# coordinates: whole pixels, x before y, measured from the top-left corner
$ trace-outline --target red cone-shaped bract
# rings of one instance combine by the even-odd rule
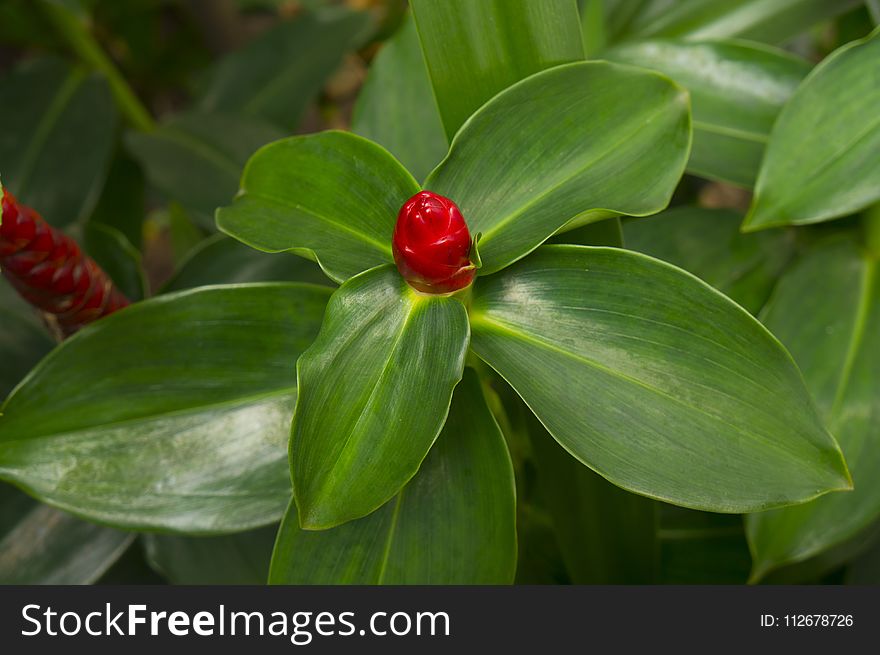
[[[467,286],[474,280],[475,266],[470,262],[471,236],[461,212],[452,200],[429,191],[421,191],[409,199],[400,209],[392,241],[392,248],[395,261],[402,276],[413,288],[426,293],[451,293]]]
[[[2,201],[2,222],[0,226],[0,269],[3,275],[23,298],[39,309],[55,316],[64,335],[70,335],[84,325],[128,305],[129,301],[114,285],[110,279],[92,259],[84,255],[74,240],[52,227],[34,210],[20,203],[4,189]]]

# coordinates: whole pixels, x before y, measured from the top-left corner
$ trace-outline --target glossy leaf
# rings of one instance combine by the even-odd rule
[[[396,35],[386,42],[372,63],[354,109],[352,124],[353,131],[387,148],[420,181],[446,156],[448,142],[435,100],[413,20],[408,18]]]
[[[688,170],[699,175],[748,187],[754,185],[763,152],[776,116],[810,69],[809,63],[782,50],[756,44],[732,41],[698,42],[657,40],[625,45],[602,54],[611,60],[657,70],[667,75],[690,92],[692,104],[694,137]]]
[[[147,557],[151,565],[173,584],[196,585],[266,584],[270,560],[277,531],[276,524],[258,529],[235,534],[210,537],[197,537],[173,535],[148,534],[143,536]]]
[[[861,210],[880,199],[880,122],[875,108],[880,104],[880,84],[876,82],[880,57],[880,27],[870,37],[844,46],[824,60],[803,83],[781,113],[774,127],[757,183],[751,209],[742,227],[746,231],[781,225],[814,223],[835,218]]]
[[[134,539],[131,534],[85,522],[61,511],[35,501],[19,491],[5,484],[0,487],[0,584],[64,584],[68,585],[89,584],[97,580],[118,558]]]
[[[880,541],[880,523],[874,523],[854,536],[807,559],[775,569],[760,578],[762,584],[818,584],[827,583],[831,580],[838,581],[844,567],[870,549],[872,545]],[[752,582],[756,581],[758,577],[753,577]]]
[[[689,149],[690,129],[687,94],[666,78],[651,72],[603,62],[583,62],[561,66],[535,75],[502,92],[478,111],[458,133],[445,160],[429,175],[424,187],[453,199],[461,209],[472,234],[483,233],[479,245],[483,263],[482,276],[497,271],[525,255],[574,218],[588,216],[587,221],[605,218],[614,213],[644,215],[664,209],[683,171]]]
[[[419,186],[408,172],[384,149],[367,140],[349,133],[328,131],[313,135],[285,139],[261,149],[247,164],[241,182],[242,191],[233,204],[217,211],[217,225],[222,231],[257,249],[269,252],[291,251],[314,258],[334,281],[339,282],[375,266],[392,261],[391,238],[398,211],[405,201],[419,190]]]
[[[499,429],[484,400],[477,375],[469,368],[455,392],[446,425],[415,477],[396,497],[370,515],[329,530],[313,532],[298,527],[296,508],[292,505],[281,527],[271,567],[270,583],[281,584],[504,584],[512,581],[516,564],[515,501],[513,473],[507,449]]]
[[[677,268],[638,254],[615,249],[572,246],[547,246],[503,274],[477,280],[470,314],[473,333],[472,349],[508,381],[566,450],[615,484],[638,493],[688,507],[723,512],[740,512],[802,502],[832,490],[850,488],[849,477],[839,448],[823,426],[790,356],[754,318],[715,290]]]
[[[584,56],[576,0],[480,0],[411,0],[411,5],[418,29],[422,48],[447,138],[452,138],[469,116],[494,95],[516,82],[536,72],[561,64],[582,60]]]
[[[125,136],[128,149],[143,168],[150,183],[172,200],[177,201],[196,215],[203,226],[212,227],[215,209],[230,202],[235,195],[241,170],[248,159],[258,148],[283,136],[282,132],[260,120],[238,116],[218,114],[188,113],[173,118],[150,133],[130,132]]]
[[[815,249],[783,278],[766,311],[765,323],[789,348],[804,372],[808,385],[846,456],[854,481],[854,492],[831,496],[797,507],[749,516],[747,526],[754,557],[753,577],[757,578],[780,565],[801,561],[849,539],[880,519],[880,488],[875,474],[880,464],[880,394],[876,382],[876,373],[880,365],[880,276],[876,261],[865,258],[854,244],[842,238]],[[804,303],[806,297],[821,299],[817,302]]]
[[[547,242],[552,243],[575,245],[592,245],[618,247],[624,247],[624,238],[621,219],[617,216],[607,219],[590,223],[574,229],[557,233]]]
[[[197,104],[200,110],[207,112],[237,113],[267,120],[285,129],[292,129],[296,127],[306,106],[318,93],[327,79],[340,64],[346,51],[354,45],[358,36],[367,25],[368,14],[340,9],[315,13],[303,13],[294,19],[282,22],[240,50],[223,58],[210,73]]]
[[[781,43],[823,21],[844,13],[860,4],[860,0],[729,0],[651,0],[642,4],[631,13],[630,21],[622,32],[626,38],[669,37],[677,38],[684,37],[694,40],[733,37],[738,37],[773,43]]]
[[[327,278],[315,263],[286,253],[272,254],[262,253],[220,233],[198,243],[187,256],[174,276],[162,290],[167,292],[215,284],[236,284],[253,282],[290,281],[329,285]]]
[[[104,183],[115,134],[117,116],[109,89],[102,79],[54,59],[38,59],[22,64],[0,82],[0,172],[3,182],[22,202],[35,208],[53,225],[64,227],[88,216],[93,208]]]
[[[294,416],[290,452],[293,487],[301,527],[321,530],[364,516],[390,500],[416,472],[445,422],[453,389],[461,377],[470,334],[464,304],[451,297],[419,294],[410,288],[393,266],[382,266],[351,279],[334,293],[318,338],[297,363],[299,398]]]
[[[679,207],[648,218],[628,221],[624,225],[625,242],[628,248],[683,268],[711,285],[756,316],[769,297],[779,277],[794,255],[794,235],[788,232],[775,231],[757,234],[744,235],[738,230],[743,216],[736,211],[695,207]]]
[[[131,306],[83,329],[44,359],[6,401],[0,421],[0,475],[42,500],[92,520],[124,527],[153,528],[196,533],[235,531],[274,522],[283,512],[291,493],[284,457],[295,391],[293,361],[316,336],[329,290],[308,285],[268,284],[209,288],[162,297]]]

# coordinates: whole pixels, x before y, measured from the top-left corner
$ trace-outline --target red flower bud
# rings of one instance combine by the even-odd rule
[[[54,315],[58,326],[65,335],[71,334],[88,323],[127,306],[129,302],[99,266],[91,259],[84,255],[74,240],[51,226],[34,210],[20,203],[3,188],[0,209],[0,272],[23,298],[42,311]]]
[[[476,268],[470,260],[472,243],[470,233],[460,210],[452,200],[429,191],[421,191],[409,199],[400,209],[392,240],[392,251],[398,270],[411,287],[423,292],[440,294],[453,292],[468,286],[473,280]]]

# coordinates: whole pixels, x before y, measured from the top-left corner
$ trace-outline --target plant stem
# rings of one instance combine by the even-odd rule
[[[153,118],[132,90],[113,62],[101,48],[92,35],[78,17],[69,10],[49,0],[41,3],[47,17],[53,24],[58,32],[81,61],[104,75],[108,82],[119,109],[132,127],[142,131],[151,131],[155,126]]]

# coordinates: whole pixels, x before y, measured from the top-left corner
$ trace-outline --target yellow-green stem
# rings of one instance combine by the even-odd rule
[[[155,126],[153,118],[132,90],[113,62],[102,49],[82,21],[69,10],[50,0],[42,0],[41,5],[45,14],[68,45],[84,64],[102,73],[107,80],[119,109],[132,127],[144,131],[151,131]]]

